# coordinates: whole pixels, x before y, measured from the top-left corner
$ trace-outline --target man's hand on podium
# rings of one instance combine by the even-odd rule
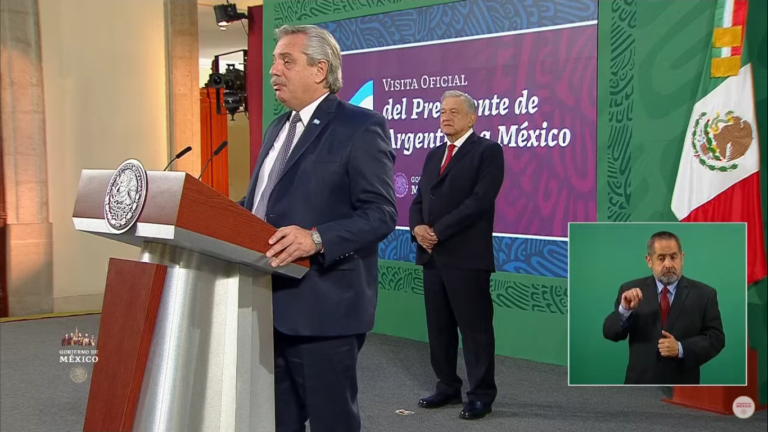
[[[310,256],[316,253],[316,244],[312,241],[311,231],[296,226],[282,227],[270,238],[269,242],[272,247],[266,254],[267,258],[272,258],[271,265],[275,267],[287,265],[298,259]]]

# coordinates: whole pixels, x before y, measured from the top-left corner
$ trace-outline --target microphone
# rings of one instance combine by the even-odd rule
[[[179,159],[185,155],[192,150],[192,146],[188,146],[182,150],[178,153],[175,156],[168,164],[164,169],[163,171],[166,171],[171,165],[174,161]]]
[[[225,140],[215,149],[212,155],[207,161],[202,170],[198,178],[199,181],[200,179],[207,168],[208,165],[214,157],[218,155],[228,144],[228,141]]]

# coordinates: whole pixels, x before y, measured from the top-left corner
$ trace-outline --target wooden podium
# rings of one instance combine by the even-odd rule
[[[110,229],[105,217],[105,198],[114,170],[84,170],[81,175],[73,216],[74,228],[121,242],[141,247],[139,261],[110,258],[99,332],[98,360],[94,365],[83,431],[275,431],[271,273],[277,272],[292,277],[302,277],[310,267],[307,259],[278,269],[272,268],[264,254],[269,248],[268,240],[276,229],[214,190],[183,172],[146,172],[146,194],[138,218],[128,230],[119,234]]]

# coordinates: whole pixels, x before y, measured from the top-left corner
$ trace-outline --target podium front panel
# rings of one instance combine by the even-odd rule
[[[165,265],[168,269],[136,414],[133,430],[187,431],[192,430],[241,431],[274,431],[274,370],[271,277],[247,267],[171,246],[147,243],[142,249],[140,260]]]

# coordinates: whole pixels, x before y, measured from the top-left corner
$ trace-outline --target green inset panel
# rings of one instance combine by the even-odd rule
[[[604,385],[623,384],[628,360],[628,341],[614,342],[604,339],[602,330],[604,321],[613,310],[620,286],[628,281],[652,275],[645,260],[646,243],[653,233],[663,230],[673,231],[680,238],[684,254],[683,275],[713,287],[716,291],[726,340],[725,348],[720,354],[701,368],[701,383],[712,385],[744,385],[746,377],[746,324],[747,295],[746,272],[746,233],[744,224],[646,223],[616,224],[609,223],[581,224],[570,224],[569,240],[570,349],[569,356],[569,383],[577,385]],[[656,299],[643,299],[643,301],[659,301]]]

